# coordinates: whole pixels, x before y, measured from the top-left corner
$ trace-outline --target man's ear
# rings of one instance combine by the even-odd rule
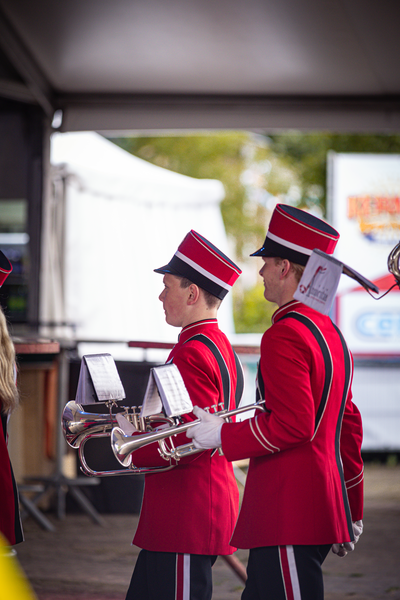
[[[290,261],[284,258],[280,264],[280,277],[281,279],[286,277],[290,271],[291,265]]]
[[[188,304],[191,305],[195,304],[198,300],[200,295],[200,291],[199,287],[195,284],[191,284],[188,289]]]

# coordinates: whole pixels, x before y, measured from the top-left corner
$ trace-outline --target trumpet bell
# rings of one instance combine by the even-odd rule
[[[62,415],[61,424],[65,439],[70,446],[74,448],[78,448],[84,439],[92,434],[109,430],[117,423],[116,419],[107,414],[103,414],[89,413],[84,411],[82,406],[74,401],[71,401],[66,404]]]
[[[126,439],[132,440],[132,438],[125,435],[122,429],[118,427],[113,427],[111,434],[111,444],[112,450],[115,456],[121,465],[125,467],[130,467],[132,463],[132,456],[131,445],[128,446]]]

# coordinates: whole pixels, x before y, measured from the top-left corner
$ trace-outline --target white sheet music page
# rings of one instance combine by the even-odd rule
[[[97,395],[94,388],[88,369],[86,362],[82,359],[80,368],[80,372],[79,377],[75,401],[80,405],[93,404],[97,403]]]
[[[116,367],[115,362],[110,354],[99,354],[87,355],[83,357],[87,365],[99,402],[104,402],[108,400],[121,400],[125,398],[125,392]]]
[[[161,399],[155,380],[153,372],[154,368],[150,369],[150,373],[141,409],[140,413],[140,417],[144,417],[153,415],[161,413],[163,407]]]
[[[189,395],[179,370],[174,363],[169,363],[152,369],[163,404],[166,416],[178,416],[192,412],[193,406]]]

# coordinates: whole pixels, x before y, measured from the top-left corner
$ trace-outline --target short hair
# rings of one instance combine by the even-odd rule
[[[219,308],[220,304],[221,304],[222,300],[212,294],[203,288],[195,284],[201,290],[203,294],[208,308]],[[187,288],[194,283],[185,277],[179,276],[180,280],[180,288]]]
[[[290,268],[293,272],[297,283],[299,283],[304,271],[305,267],[305,266],[292,262],[287,259],[283,259],[279,257],[274,257],[275,262],[276,264],[280,264],[283,260],[287,260],[290,264]]]

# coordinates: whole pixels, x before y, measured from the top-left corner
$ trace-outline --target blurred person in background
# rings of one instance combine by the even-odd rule
[[[8,452],[7,443],[8,439],[7,430],[8,421],[12,412],[17,408],[19,400],[19,395],[16,383],[16,374],[15,351],[13,343],[10,337],[4,312],[0,306],[0,410],[1,420],[0,443],[0,531],[11,547],[23,541],[23,535],[20,517],[18,493],[13,471]],[[12,267],[5,255],[0,250],[0,288],[12,270]]]

